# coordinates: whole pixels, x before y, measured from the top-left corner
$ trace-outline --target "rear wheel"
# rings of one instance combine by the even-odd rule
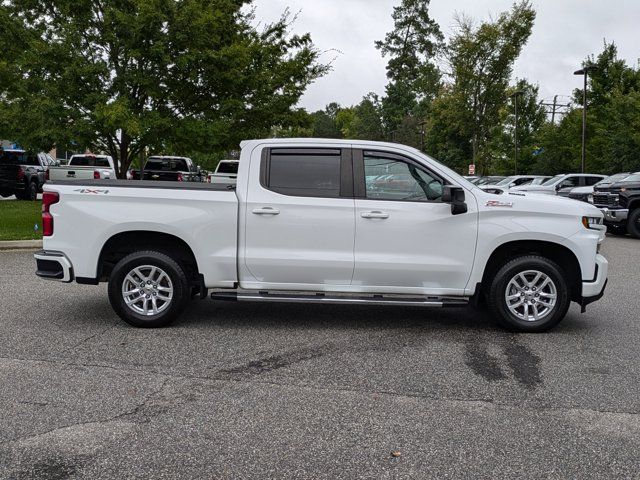
[[[16,192],[16,197],[21,200],[33,201],[37,200],[38,186],[36,182],[30,182],[26,185],[24,190],[20,192]]]
[[[110,303],[115,311],[125,322],[137,327],[151,328],[166,326],[179,316],[186,307],[190,299],[190,288],[188,279],[181,265],[165,254],[157,251],[139,251],[126,256],[117,263],[111,272],[108,291]]]
[[[636,209],[632,211],[629,215],[627,223],[627,229],[629,233],[632,237],[640,239],[640,208],[636,208]]]
[[[510,261],[499,270],[494,277],[489,288],[487,299],[489,308],[496,320],[508,329],[526,332],[541,332],[549,330],[559,323],[565,316],[570,304],[569,287],[564,273],[558,265],[546,258],[535,255],[530,255],[516,258]]]

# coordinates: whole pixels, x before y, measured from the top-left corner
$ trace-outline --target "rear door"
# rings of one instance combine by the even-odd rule
[[[354,160],[356,207],[355,266],[353,287],[367,292],[414,293],[442,295],[463,293],[472,270],[478,229],[478,214],[475,199],[470,192],[466,192],[467,213],[453,216],[450,204],[442,203],[442,191],[445,180],[416,161],[408,157],[382,151],[353,150]]]
[[[251,181],[246,203],[244,261],[249,278],[241,277],[241,285],[250,288],[263,288],[309,290],[343,289],[351,283],[354,265],[354,217],[353,180],[350,148],[277,148],[263,148],[260,161],[251,163]],[[259,162],[259,181],[254,167]]]

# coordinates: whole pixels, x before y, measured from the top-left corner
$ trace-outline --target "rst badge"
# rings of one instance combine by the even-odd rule
[[[506,202],[495,200],[491,200],[486,202],[485,206],[490,207],[499,207],[512,208],[513,206],[513,202]]]

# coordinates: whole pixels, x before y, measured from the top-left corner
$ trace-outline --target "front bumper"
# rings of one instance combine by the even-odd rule
[[[608,271],[608,262],[605,257],[600,254],[596,254],[596,270],[595,279],[592,281],[582,281],[582,294],[583,300],[590,300],[594,297],[599,297],[592,301],[594,301],[600,298],[607,281]],[[592,302],[587,301],[588,304]]]
[[[612,209],[605,207],[599,209],[603,214],[604,218],[604,222],[610,224],[615,224],[626,223],[628,217],[629,211],[628,209]]]
[[[42,250],[35,253],[34,256],[37,266],[36,275],[47,280],[53,280],[68,283],[73,281],[74,277],[73,268],[71,263],[64,253],[55,251],[50,251]]]

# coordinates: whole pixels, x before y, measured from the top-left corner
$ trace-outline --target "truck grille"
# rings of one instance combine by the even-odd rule
[[[613,207],[618,206],[618,195],[611,194],[607,193],[594,193],[593,197],[593,201],[594,205],[601,206]]]

